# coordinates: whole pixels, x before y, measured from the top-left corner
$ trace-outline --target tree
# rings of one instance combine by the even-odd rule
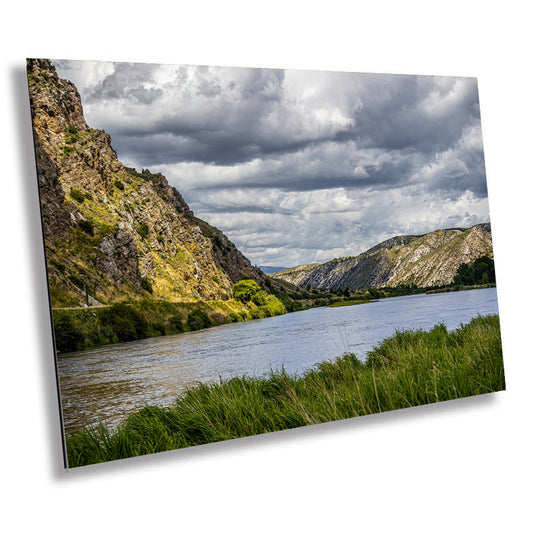
[[[487,256],[483,256],[476,259],[475,261],[461,264],[458,269],[453,281],[453,285],[465,285],[482,284],[495,283],[495,276],[494,261]]]
[[[246,302],[250,301],[254,295],[260,291],[261,289],[257,283],[253,280],[249,279],[245,279],[238,282],[233,286],[233,294],[234,298],[241,301]]]

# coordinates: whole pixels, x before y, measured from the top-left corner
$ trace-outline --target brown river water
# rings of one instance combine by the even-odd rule
[[[57,356],[63,419],[66,435],[83,425],[101,421],[112,428],[136,408],[148,405],[170,406],[178,396],[199,382],[207,383],[237,376],[260,376],[284,367],[287,372],[300,374],[320,362],[351,352],[364,359],[370,349],[399,329],[428,329],[442,321],[450,330],[478,315],[498,313],[496,288],[458,292],[390,298],[362,305],[333,308],[322,307],[265,319],[223,325],[203,330],[99,347]]]

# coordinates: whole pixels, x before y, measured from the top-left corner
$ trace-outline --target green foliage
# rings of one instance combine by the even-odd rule
[[[369,303],[369,300],[346,300],[344,301],[337,301],[330,304],[329,303],[329,307],[335,308],[338,307],[349,306],[362,304]]]
[[[70,275],[69,273],[68,279],[77,287],[81,289],[83,289],[85,284],[84,279],[79,276],[75,274],[71,273]]]
[[[146,175],[141,173],[137,172],[135,168],[129,167],[124,167],[127,173],[135,177],[140,178],[146,179]]]
[[[107,308],[102,309],[100,316],[100,320],[104,327],[109,327],[117,338],[119,342],[141,339],[146,337],[148,332],[148,323],[144,317],[136,310],[131,306],[126,303],[121,302],[113,305]]]
[[[258,305],[258,309],[262,312],[265,317],[270,317],[285,314],[287,311],[284,305],[278,298],[273,295],[268,294],[263,291],[260,292],[265,294],[257,301],[264,302]],[[254,297],[258,294],[261,293],[257,293]]]
[[[250,309],[247,316],[248,319],[257,319],[266,318],[266,315],[262,312],[261,308],[255,307]]]
[[[251,301],[258,306],[261,306],[267,304],[267,299],[269,295],[263,290],[259,290],[251,296]]]
[[[72,187],[70,190],[70,197],[79,203],[83,203],[86,198],[86,197],[85,193],[78,189]]]
[[[63,279],[59,280],[55,275],[50,273],[49,278],[49,285],[50,297],[57,307],[71,307],[79,305],[79,296],[71,293],[65,285],[66,285]]]
[[[211,321],[207,313],[200,309],[195,309],[188,315],[187,322],[189,329],[193,331],[198,330],[209,327],[212,325]]]
[[[59,352],[69,352],[77,350],[81,346],[83,339],[83,334],[78,328],[76,323],[70,315],[66,314],[61,314],[54,318],[54,328],[56,348]]]
[[[496,282],[494,263],[493,259],[486,256],[483,256],[470,263],[464,263],[460,265],[454,278],[453,283],[455,285],[464,285],[487,284]]]
[[[264,378],[235,378],[212,384],[201,384],[179,397],[172,408],[146,407],[130,415],[116,431],[110,432],[103,425],[78,431],[66,439],[68,462],[71,467],[157,452],[371,414],[503,390],[505,385],[498,316],[478,317],[452,333],[440,324],[428,332],[418,331],[401,332],[383,342],[370,353],[366,362],[361,362],[353,353],[321,364],[300,377],[288,375],[285,371],[275,372]]]
[[[64,155],[67,156],[75,152],[76,151],[75,148],[74,148],[70,146],[63,146],[62,149]]]
[[[269,294],[260,287],[254,280],[246,279],[235,283],[233,287],[233,295],[235,299],[246,303],[250,302],[257,306],[251,308],[248,313],[247,318],[254,319],[269,317],[286,313],[287,310],[282,301],[272,294]]]
[[[89,219],[83,219],[79,221],[78,222],[78,226],[81,230],[90,235],[94,235],[94,223]]]
[[[76,344],[65,341],[61,343],[60,352],[113,343],[181,332],[185,330],[199,329],[216,325],[234,319],[228,314],[235,313],[238,321],[246,318],[246,311],[235,312],[235,304],[229,305],[222,302],[171,302],[147,298],[143,300],[118,303],[108,306],[93,306],[85,308],[53,310],[54,322],[58,322],[60,330],[76,334]],[[64,289],[55,300],[66,307],[79,305],[81,295],[85,293],[85,273],[69,274],[69,280],[78,290],[65,294]],[[66,283],[59,284],[55,276],[51,275],[50,280],[51,293],[57,293]],[[184,326],[184,316],[188,318]],[[69,297],[72,293],[78,296]],[[215,320],[211,320],[211,315]]]
[[[169,319],[169,324],[172,329],[173,332],[179,332],[183,331],[183,327],[181,315],[178,313],[174,313]]]
[[[99,223],[97,226],[98,233],[101,238],[103,238],[109,235],[116,234],[119,230],[119,226],[116,224],[112,225],[103,223]]]
[[[278,300],[283,304],[287,311],[288,312],[294,312],[293,301],[288,294],[284,293],[278,293],[277,296]]]
[[[74,126],[70,125],[66,127],[66,143],[69,144],[73,144],[79,140],[79,132]]]
[[[124,190],[124,183],[118,179],[114,181],[114,186],[118,189],[122,191]]]
[[[142,277],[141,280],[141,288],[151,294],[153,293],[153,289],[152,284],[148,278],[144,277]]]
[[[141,222],[137,228],[137,231],[143,240],[144,239],[148,236],[149,232],[149,227],[147,223],[145,222]]]
[[[258,284],[253,280],[249,279],[245,279],[238,282],[234,284],[233,289],[233,294],[234,298],[240,301],[245,302],[249,302],[254,295],[261,290]]]

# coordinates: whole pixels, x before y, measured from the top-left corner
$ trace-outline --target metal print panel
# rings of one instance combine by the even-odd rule
[[[489,213],[476,79],[469,78],[29,59],[27,67],[65,449],[65,466],[73,467],[499,391],[505,388]]]

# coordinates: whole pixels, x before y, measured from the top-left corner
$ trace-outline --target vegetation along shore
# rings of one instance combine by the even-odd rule
[[[53,310],[55,341],[58,352],[63,353],[101,345],[202,329],[226,323],[263,318],[324,306],[337,307],[367,303],[378,299],[417,294],[427,294],[495,287],[494,261],[487,257],[483,257],[471,263],[462,264],[452,284],[425,288],[412,285],[355,290],[347,289],[340,290],[298,287],[282,280],[267,278],[265,284],[267,291],[261,288],[254,280],[244,279],[233,285],[231,300],[214,300],[187,302],[171,302],[153,299],[133,300],[108,305],[82,308],[57,308]]]
[[[504,373],[498,315],[477,318],[450,333],[444,325],[438,325],[429,331],[414,330],[402,331],[383,341],[369,353],[364,363],[351,353],[321,364],[301,376],[292,376],[280,370],[262,378],[238,377],[213,384],[202,384],[189,390],[170,407],[145,407],[132,414],[113,432],[103,425],[88,427],[67,437],[66,442],[69,467],[85,465],[304,426],[498,391],[505,389]]]

